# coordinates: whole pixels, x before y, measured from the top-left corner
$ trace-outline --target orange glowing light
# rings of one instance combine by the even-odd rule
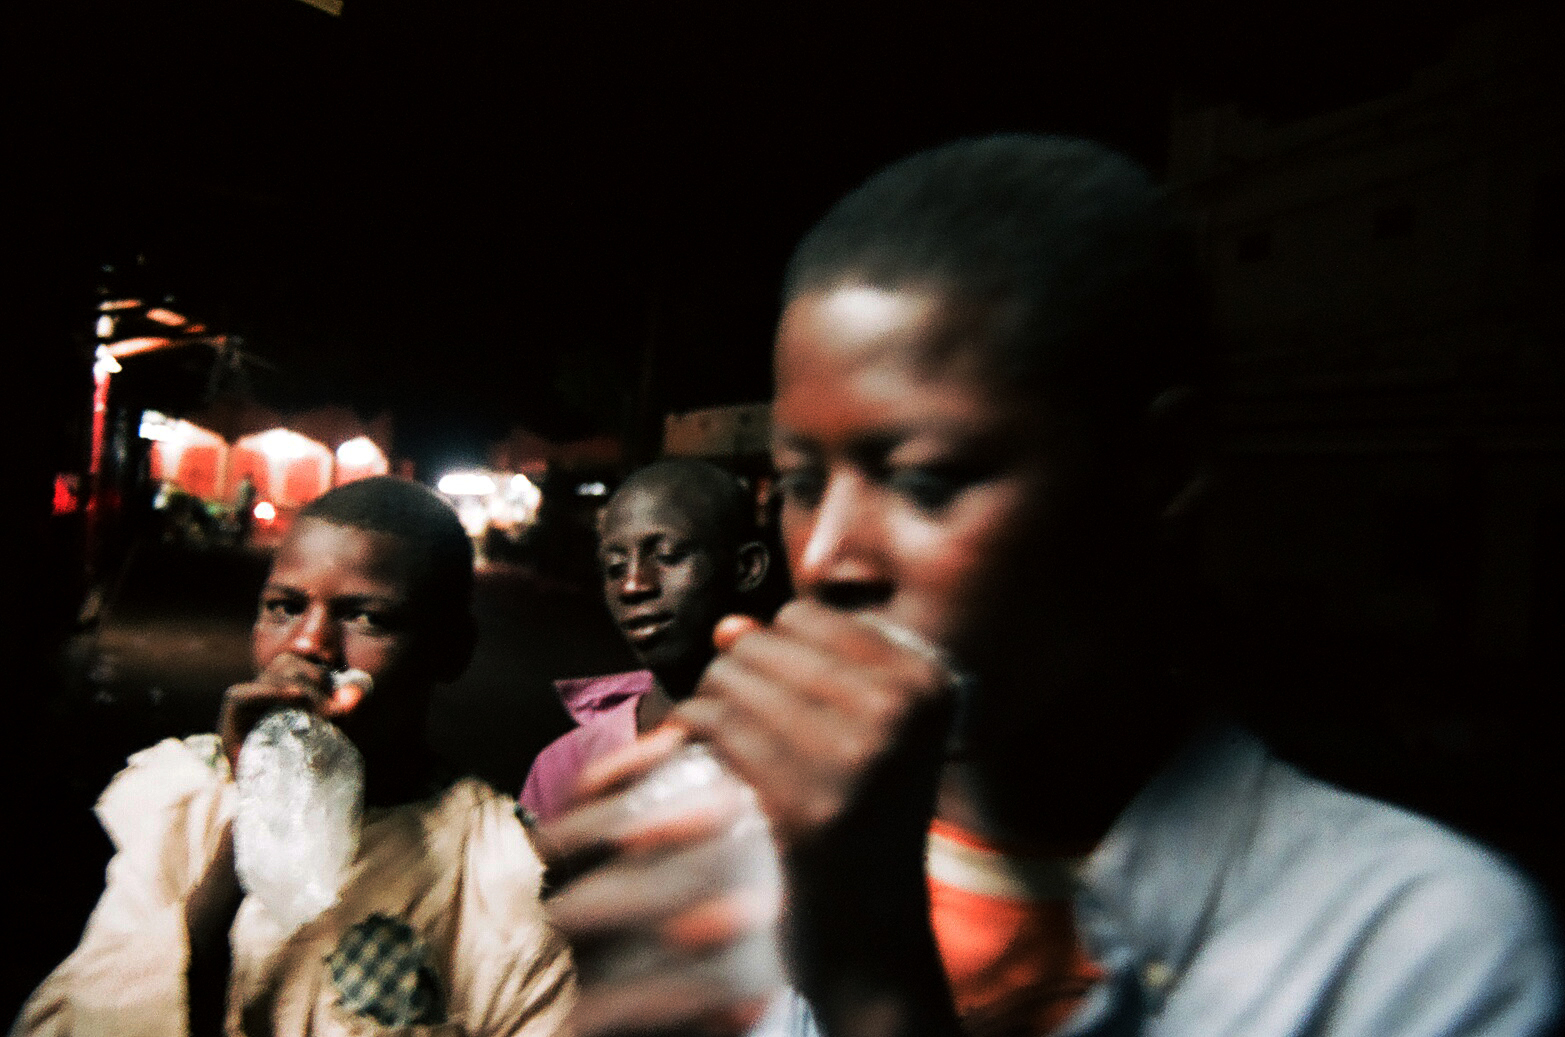
[[[154,307],[146,311],[146,318],[171,327],[177,327],[186,323],[186,318],[176,312],[160,307]]]
[[[274,505],[267,501],[260,501],[254,506],[253,513],[255,519],[263,523],[269,523],[275,520],[277,513]]]
[[[132,338],[121,340],[102,348],[109,356],[117,359],[131,356],[163,348],[172,344],[171,340],[167,338],[150,336]]]

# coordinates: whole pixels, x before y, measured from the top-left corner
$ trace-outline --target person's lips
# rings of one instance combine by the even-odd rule
[[[662,613],[657,613],[625,618],[619,623],[627,638],[634,643],[640,643],[659,636],[672,625],[672,617]]]

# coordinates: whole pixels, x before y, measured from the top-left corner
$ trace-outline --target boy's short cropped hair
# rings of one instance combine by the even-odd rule
[[[615,497],[634,491],[655,493],[668,496],[669,500],[718,538],[718,544],[727,549],[735,549],[758,535],[754,518],[754,509],[743,486],[734,474],[714,463],[696,458],[674,457],[655,461],[631,473],[615,492]]]
[[[997,307],[991,372],[1008,381],[1053,390],[1101,418],[1120,419],[1136,416],[1162,389],[1210,380],[1210,353],[1206,293],[1189,236],[1149,174],[1126,157],[1094,142],[1054,136],[1003,135],[957,142],[909,157],[880,171],[834,206],[800,242],[784,274],[784,302],[854,280],[881,289],[926,288]]]
[[[473,545],[454,510],[445,500],[421,484],[393,476],[378,476],[345,483],[310,502],[297,514],[296,521],[311,518],[342,526],[398,536],[420,551],[419,610],[431,615],[464,616],[470,613],[473,587]]]

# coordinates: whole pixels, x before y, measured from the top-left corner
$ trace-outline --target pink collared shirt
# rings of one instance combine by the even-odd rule
[[[652,672],[641,670],[602,676],[557,681],[555,687],[566,709],[579,726],[546,746],[531,765],[518,802],[540,822],[558,817],[570,806],[580,774],[590,763],[632,743],[637,736],[637,706],[641,698],[655,687]]]

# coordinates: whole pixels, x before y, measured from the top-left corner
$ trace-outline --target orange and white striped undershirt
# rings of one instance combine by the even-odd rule
[[[1027,856],[1006,852],[951,824],[936,819],[930,828],[926,856],[932,925],[960,1017],[968,1037],[993,1037],[1048,1034],[1070,1016],[1092,985],[1103,977],[1103,970],[1089,958],[1079,938],[1072,910],[1073,873],[1081,859]]]

